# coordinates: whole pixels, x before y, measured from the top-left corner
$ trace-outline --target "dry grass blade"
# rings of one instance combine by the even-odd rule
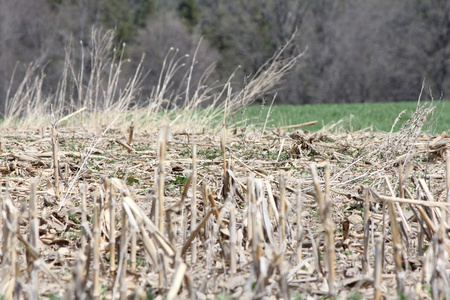
[[[450,207],[450,203],[433,201],[426,201],[422,200],[408,199],[396,197],[381,195],[371,190],[372,196],[373,194],[376,199],[383,201],[385,201],[389,203],[397,203],[395,202],[401,203],[412,204],[420,206],[435,207]]]
[[[311,122],[307,122],[300,124],[285,126],[278,127],[279,130],[296,129],[307,126],[312,126],[317,124],[317,121],[309,121]]]
[[[66,116],[65,116],[57,121],[56,124],[57,125],[64,122],[65,121],[69,119],[86,110],[88,108],[85,106],[76,111]]]

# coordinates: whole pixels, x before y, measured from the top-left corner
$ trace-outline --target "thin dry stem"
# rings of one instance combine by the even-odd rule
[[[364,206],[364,251],[362,259],[363,259],[363,270],[366,275],[370,272],[369,257],[369,245],[370,223],[371,223],[370,216],[370,193],[368,189],[366,191]]]
[[[134,122],[132,121],[130,126],[128,130],[129,133],[128,138],[128,145],[131,147],[133,147],[133,143],[134,127]]]
[[[119,280],[120,284],[119,288],[120,294],[120,299],[126,299],[127,295],[126,271],[127,265],[127,261],[128,245],[128,220],[126,211],[124,210],[122,214],[122,228],[121,232],[120,253],[120,257],[119,261],[120,267]]]
[[[377,300],[381,299],[381,294],[382,264],[382,260],[384,259],[384,255],[382,251],[382,243],[381,239],[376,239],[375,244],[375,255],[374,276],[374,285],[373,283],[374,291],[374,299]]]
[[[405,274],[402,265],[402,240],[400,234],[400,230],[399,230],[397,221],[395,207],[393,202],[387,202],[392,233],[394,253],[394,258],[396,270],[397,285],[397,289],[399,293],[404,293],[404,286]]]
[[[109,207],[110,221],[109,228],[110,230],[109,235],[110,265],[110,271],[112,280],[114,281],[116,269],[115,258],[116,260],[116,241],[115,243],[116,229],[115,227],[116,223],[115,213],[116,207],[116,201],[115,197],[113,193],[113,187],[111,184],[109,194]]]
[[[80,183],[81,201],[81,248],[83,252],[86,248],[87,241],[86,240],[87,232],[86,227],[88,226],[87,221],[87,211],[86,198],[86,194],[87,188],[85,183],[81,184]]]
[[[197,222],[197,166],[197,147],[194,143],[192,151],[192,165],[193,169],[192,172],[193,176],[192,181],[192,187],[191,210],[191,222],[190,226],[191,230],[191,237],[194,237],[194,234],[196,230]],[[192,262],[196,262],[197,258],[197,245],[193,243],[191,250],[191,258]],[[189,244],[186,240],[185,245]]]
[[[165,202],[164,197],[164,185],[165,175],[164,164],[165,160],[167,143],[169,138],[169,130],[170,130],[169,126],[163,126],[160,131],[159,144],[159,151],[158,156],[159,154],[158,178],[158,219],[157,223],[160,232],[164,233],[165,220],[164,203]]]
[[[57,200],[61,199],[60,198],[60,194],[59,171],[59,167],[58,146],[58,141],[57,124],[56,120],[53,120],[52,123],[52,140],[51,138],[52,143],[53,163],[54,186],[55,194]]]
[[[286,211],[286,197],[285,180],[283,176],[281,176],[279,180],[280,180],[280,210],[279,215],[280,217],[279,222],[281,230],[280,241],[279,240],[280,249],[279,249],[282,254],[285,248],[286,238],[286,216],[287,218]]]
[[[130,255],[130,270],[132,271],[136,271],[136,267],[137,259],[136,261],[137,253],[137,235],[135,231],[133,229],[131,232],[131,236]]]
[[[205,216],[202,220],[194,230],[189,237],[187,241],[184,245],[181,252],[181,256],[184,256],[191,245],[191,244],[194,239],[199,233],[212,213],[212,210],[208,210],[208,211]]]
[[[236,242],[236,209],[234,204],[230,210],[230,272],[231,274],[235,274],[237,269],[237,263]]]
[[[93,258],[93,290],[92,294],[94,299],[99,299],[101,295],[100,292],[100,221],[99,223],[100,205],[97,203],[94,204],[93,218],[94,222],[93,223],[93,235],[94,239]]]
[[[310,168],[316,194],[316,200],[317,200],[320,212],[320,216],[325,232],[325,239],[326,245],[325,250],[328,271],[328,281],[329,289],[328,294],[331,299],[335,299],[336,295],[335,284],[335,270],[334,261],[335,257],[334,228],[333,221],[331,217],[331,202],[326,195],[323,197],[317,173],[316,166],[311,163]],[[329,175],[325,177],[325,186],[329,185]],[[330,188],[326,188],[327,192]]]

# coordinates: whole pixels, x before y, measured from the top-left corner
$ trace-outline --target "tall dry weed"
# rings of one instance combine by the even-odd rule
[[[125,44],[118,48],[114,44],[114,31],[93,28],[88,48],[80,44],[80,54],[78,60],[74,54],[76,48],[72,42],[68,44],[59,82],[54,92],[44,92],[45,68],[32,63],[15,92],[10,88],[7,95],[5,109],[1,126],[34,127],[49,126],[51,113],[58,119],[84,109],[76,118],[66,118],[61,126],[83,126],[87,128],[104,128],[118,115],[116,126],[121,127],[131,120],[135,121],[137,128],[155,130],[161,125],[178,120],[172,125],[195,130],[212,127],[219,124],[220,116],[225,112],[225,104],[232,113],[238,107],[249,105],[269,92],[293,66],[301,55],[286,57],[286,51],[293,43],[292,39],[259,69],[257,73],[251,76],[243,89],[233,89],[232,83],[237,80],[232,73],[226,82],[209,84],[214,65],[206,70],[198,82],[193,82],[192,75],[197,63],[197,49],[192,57],[179,53],[178,49],[169,49],[163,63],[159,79],[149,95],[141,95],[141,86],[146,74],[142,63],[144,56],[134,72],[131,78],[122,78],[123,69],[127,61],[124,57]],[[183,78],[180,83],[175,78]]]

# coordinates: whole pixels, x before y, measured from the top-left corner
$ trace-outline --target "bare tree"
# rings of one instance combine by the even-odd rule
[[[18,0],[5,0],[0,2],[0,67],[2,80],[3,84],[0,88],[0,93],[4,98],[9,88],[13,89],[16,87],[17,81],[10,85],[10,81],[13,74],[19,82],[26,72],[28,62],[33,62],[40,64],[44,64],[48,59],[53,46],[49,38],[53,31],[53,23],[48,21],[52,19],[52,13],[47,1],[39,0],[34,1]],[[1,111],[3,111],[3,107],[4,101],[0,101]],[[29,11],[33,11],[33,16],[31,19]]]
[[[153,87],[157,85],[160,77],[163,70],[163,65],[168,63],[170,59],[177,63],[177,70],[171,81],[174,94],[179,90],[185,91],[186,77],[190,75],[190,84],[194,85],[198,84],[200,80],[215,64],[219,58],[219,54],[217,50],[211,47],[208,41],[195,34],[190,32],[180,19],[171,11],[149,20],[147,27],[140,29],[133,45],[129,52],[132,62],[130,65],[130,70],[134,70],[143,53],[145,53],[145,58],[143,64],[144,69],[148,74],[145,80],[143,95],[147,97],[149,96]],[[210,74],[209,83],[212,84],[218,77]],[[178,105],[185,99],[181,98],[174,104]],[[193,67],[191,73],[190,70],[191,65]]]
[[[439,95],[446,92],[450,92],[450,6],[450,2],[441,0],[435,1],[419,1],[415,1],[416,17],[420,22],[422,29],[420,38],[422,47],[427,59],[426,75],[429,79],[432,90]]]

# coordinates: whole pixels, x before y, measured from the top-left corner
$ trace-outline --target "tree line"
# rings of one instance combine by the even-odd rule
[[[194,81],[199,81],[206,72],[210,72],[209,82],[227,80],[232,73],[236,85],[245,86],[246,77],[255,73],[295,33],[293,46],[284,55],[304,54],[277,89],[277,104],[288,104],[399,101],[417,99],[424,83],[424,93],[434,98],[445,98],[450,88],[450,2],[445,0],[380,0],[376,1],[358,0],[231,0],[227,1],[207,0],[77,0],[1,0],[0,5],[0,99],[3,106],[8,92],[17,88],[30,63],[38,65],[45,72],[44,90],[55,91],[69,45],[73,47],[72,59],[83,60],[81,48],[90,50],[92,27],[115,28],[115,41],[127,62],[123,75],[131,74],[141,60],[142,53],[146,54],[142,63],[147,75],[142,85],[142,97],[150,95],[150,90],[158,81],[164,61],[170,51],[176,52],[180,60],[189,61],[196,52],[195,70],[191,73]],[[183,74],[173,77],[173,81],[180,80]],[[190,53],[190,58],[182,56]],[[84,72],[89,73],[89,67]]]

